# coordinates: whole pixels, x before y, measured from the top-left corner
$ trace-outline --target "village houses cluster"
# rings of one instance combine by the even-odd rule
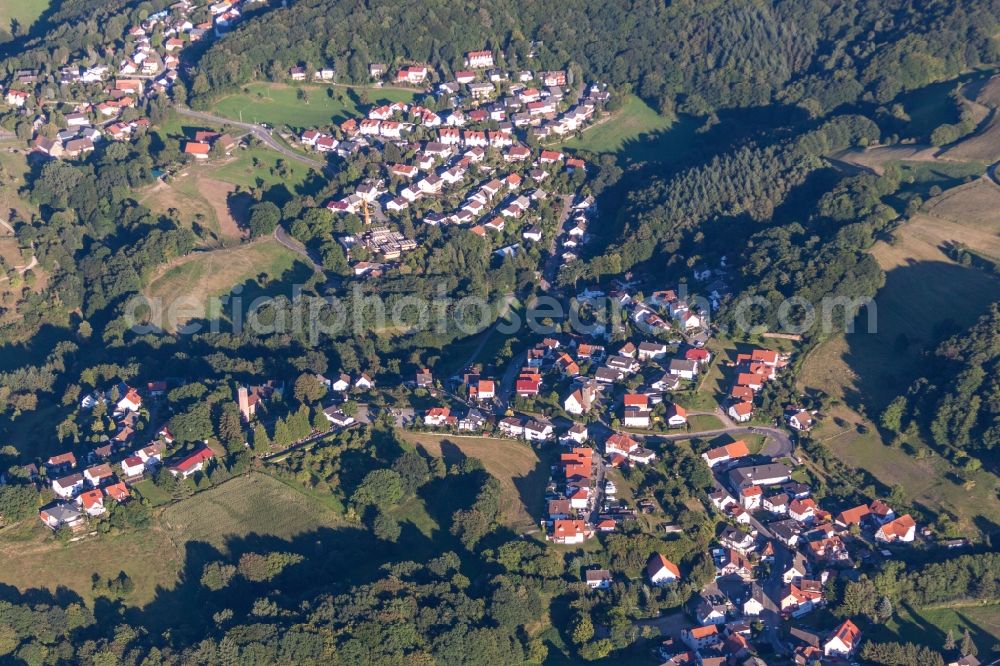
[[[332,129],[307,129],[300,134],[300,143],[321,153],[335,152],[344,158],[362,149],[384,150],[391,143],[405,159],[385,161],[380,177],[368,177],[345,188],[325,204],[333,213],[363,216],[367,227],[375,216],[382,237],[396,233],[385,224],[406,210],[427,226],[453,225],[498,242],[497,255],[517,254],[523,242],[541,243],[544,234],[531,209],[551,195],[541,185],[558,173],[586,173],[586,163],[555,149],[532,149],[522,141],[522,126],[533,130],[546,119],[555,122],[557,111],[572,103],[564,94],[566,71],[539,73],[546,91],[526,87],[537,75],[521,71],[513,82],[507,73],[477,64],[457,73],[455,82],[442,83],[431,95],[444,100],[449,109],[438,112],[418,103],[388,102],[370,107],[365,118],[349,118]],[[417,248],[417,244],[397,234],[389,243],[371,242],[369,231],[362,235],[341,235],[338,239],[346,251],[355,276],[378,277],[405,252]],[[587,218],[594,200],[582,197],[572,205],[571,218],[558,233],[562,261],[575,260],[579,246],[586,240]],[[590,86],[587,99],[566,113],[575,119],[590,118],[609,97],[601,85]],[[403,68],[399,81],[415,85],[425,83],[426,69]],[[491,52],[473,52],[466,55],[466,63],[493,61]],[[372,65],[372,78],[382,78],[386,67]],[[352,251],[361,246],[368,251],[362,259],[352,259]],[[451,210],[441,208],[457,198],[461,202]],[[519,122],[522,114],[529,122]]]
[[[226,32],[241,18],[245,6],[266,0],[224,0],[204,6],[197,5],[191,0],[179,0],[165,9],[150,14],[138,24],[127,28],[125,35],[125,49],[119,52],[111,50],[106,58],[84,62],[70,63],[59,70],[57,95],[52,99],[50,89],[42,87],[38,73],[29,69],[15,72],[4,96],[7,105],[20,110],[24,114],[32,114],[33,150],[54,158],[84,158],[103,140],[123,141],[150,127],[150,121],[142,115],[142,109],[149,96],[167,93],[177,78],[183,49],[196,42]],[[66,127],[53,134],[43,130],[52,119],[48,109],[56,101],[71,109],[61,114]],[[185,153],[202,159],[208,156],[208,147],[214,143],[214,137],[202,137],[185,144]],[[222,142],[227,152],[236,143],[230,138]]]
[[[38,513],[41,521],[54,530],[65,528],[76,530],[86,526],[86,517],[97,518],[106,513],[108,497],[119,504],[132,498],[131,486],[164,471],[177,478],[186,479],[206,470],[217,454],[206,442],[187,447],[176,447],[169,423],[155,428],[149,421],[151,415],[168,409],[165,398],[168,388],[167,381],[148,382],[144,392],[123,382],[106,391],[93,391],[82,398],[79,405],[81,411],[90,412],[100,405],[108,409],[116,425],[116,430],[105,442],[84,451],[68,451],[49,457],[44,463],[44,476],[34,464],[26,466],[28,475],[37,485],[46,482],[51,488],[56,500]],[[334,378],[315,376],[334,396],[332,403],[322,411],[334,431],[355,425],[355,418],[344,413],[343,406],[349,391],[365,392],[375,387],[375,381],[365,372],[355,378],[343,373]],[[234,400],[244,424],[249,425],[259,418],[259,411],[267,402],[284,392],[284,384],[269,380],[261,385],[240,386],[235,390]],[[136,442],[137,433],[155,431],[156,436],[140,446]]]

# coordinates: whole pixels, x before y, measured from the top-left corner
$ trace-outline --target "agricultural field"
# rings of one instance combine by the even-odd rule
[[[361,103],[360,95],[366,94],[370,103],[398,101],[409,102],[415,97],[413,91],[391,88],[354,88],[336,85],[315,85],[311,84],[293,85],[277,83],[255,83],[244,87],[244,92],[228,95],[218,100],[212,108],[214,113],[235,120],[257,123],[267,123],[277,127],[286,125],[296,129],[325,126],[362,115],[360,107],[368,105]],[[305,94],[305,100],[299,97],[300,90]]]
[[[0,28],[10,31],[15,21],[19,27],[20,34],[27,32],[35,22],[50,6],[50,0],[0,0]]]
[[[237,285],[246,285],[243,294],[245,304],[264,291],[272,281],[305,280],[311,275],[311,270],[298,255],[280,244],[272,237],[231,248],[190,254],[165,266],[157,276],[153,278],[145,291],[146,296],[154,302],[162,303],[165,311],[180,294],[185,297],[184,306],[168,328],[204,316],[210,299],[224,295]]]
[[[573,138],[564,144],[565,148],[590,151],[596,153],[613,153],[624,152],[639,160],[657,160],[663,147],[655,140],[658,134],[665,133],[673,124],[669,119],[659,114],[636,96],[630,95],[624,100],[621,108],[608,118],[585,130],[581,138]]]
[[[512,526],[524,529],[533,529],[543,509],[544,493],[550,471],[533,449],[525,443],[504,439],[442,435],[401,431],[400,436],[407,442],[433,456],[442,456],[449,461],[459,460],[463,457],[474,457],[482,461],[487,471],[500,481],[503,491],[506,521]]]

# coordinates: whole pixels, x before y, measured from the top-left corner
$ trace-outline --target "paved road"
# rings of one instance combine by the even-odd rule
[[[559,239],[565,234],[564,227],[572,211],[572,202],[575,195],[561,195],[563,206],[557,225],[557,233],[551,240],[548,249],[549,255],[544,264],[540,284],[542,291],[549,295],[562,263],[561,255],[557,254]]]
[[[278,243],[303,257],[316,272],[322,273],[323,269],[311,255],[305,246],[297,240],[288,235],[282,226],[278,225],[273,234]]]
[[[301,162],[321,171],[328,169],[328,165],[323,162],[307,157],[289,149],[274,138],[272,132],[256,124],[241,122],[204,112],[196,111],[186,107],[174,106],[175,110],[182,115],[212,123],[229,125],[247,130],[268,147],[291,159]]]
[[[747,426],[735,425],[719,429],[694,432],[685,432],[669,435],[632,435],[637,438],[645,437],[657,441],[676,441],[694,438],[712,438],[723,435],[744,433],[768,435],[767,442],[759,455],[777,458],[791,455],[794,445],[788,433],[780,429],[771,427]]]

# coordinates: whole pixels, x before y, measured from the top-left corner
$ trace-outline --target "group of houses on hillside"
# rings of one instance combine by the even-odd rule
[[[47,98],[42,74],[33,70],[19,70],[13,74],[4,98],[8,106],[25,114],[34,114],[32,145],[34,151],[55,158],[84,158],[103,141],[124,141],[149,128],[149,119],[142,116],[142,109],[150,96],[169,92],[178,76],[182,51],[192,44],[229,29],[240,19],[244,6],[263,0],[223,0],[205,7],[199,7],[189,0],[180,0],[164,9],[152,13],[126,30],[125,47],[122,51],[109,50],[106,58],[66,64],[59,70],[57,83],[60,94],[56,100]],[[201,152],[202,140],[185,144],[185,153],[200,159],[207,158],[208,151]],[[51,102],[62,102],[63,110],[61,114],[53,114]]]

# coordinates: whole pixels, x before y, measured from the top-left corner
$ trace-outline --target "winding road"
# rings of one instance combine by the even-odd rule
[[[310,166],[323,172],[329,168],[326,163],[305,156],[293,151],[282,144],[274,137],[271,131],[257,124],[242,122],[204,112],[194,110],[187,107],[175,106],[175,110],[181,115],[200,120],[217,124],[223,124],[245,129],[270,148],[289,158]]]

